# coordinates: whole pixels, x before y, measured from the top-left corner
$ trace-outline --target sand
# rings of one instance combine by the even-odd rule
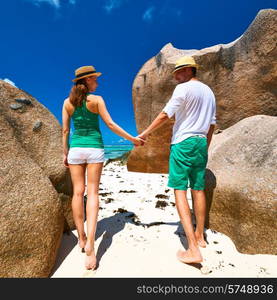
[[[64,234],[61,243],[55,266],[50,277],[55,278],[110,277],[114,278],[139,277],[180,277],[184,278],[249,277],[253,278],[262,277],[277,277],[277,256],[261,254],[251,255],[239,253],[231,239],[222,233],[213,231],[209,229],[205,229],[208,244],[206,248],[200,248],[204,261],[200,264],[189,265],[179,262],[176,257],[177,250],[187,247],[186,240],[174,202],[173,190],[166,187],[168,174],[149,174],[128,172],[126,166],[122,166],[117,162],[111,162],[104,168],[100,186],[100,205],[95,245],[98,262],[98,267],[96,271],[86,270],[84,264],[86,254],[81,252],[77,242],[77,231],[73,230],[70,234]],[[191,196],[188,190],[189,203],[191,207]]]

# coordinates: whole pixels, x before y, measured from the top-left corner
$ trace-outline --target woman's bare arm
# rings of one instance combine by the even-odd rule
[[[62,114],[62,138],[63,150],[63,154],[66,155],[68,154],[69,135],[70,131],[70,114],[69,114],[66,101],[65,101],[63,105]]]
[[[105,123],[113,132],[122,137],[130,141],[136,145],[141,145],[142,141],[141,139],[134,137],[128,133],[113,121],[107,109],[104,101],[102,97],[98,96],[98,110],[101,117]]]

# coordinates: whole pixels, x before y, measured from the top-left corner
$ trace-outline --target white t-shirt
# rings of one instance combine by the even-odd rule
[[[212,91],[207,85],[197,80],[190,80],[190,81],[183,83],[177,85],[171,98],[166,105],[163,110],[168,116],[170,119],[175,113],[175,123],[173,129],[171,144],[176,144],[191,136],[198,135],[206,137],[211,124],[216,124],[216,105],[214,93]]]

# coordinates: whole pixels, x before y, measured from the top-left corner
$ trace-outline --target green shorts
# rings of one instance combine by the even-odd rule
[[[169,175],[168,186],[175,189],[180,190],[185,190],[189,187],[194,190],[205,190],[205,172],[208,158],[207,145],[207,139],[199,136],[193,136],[186,139],[179,143],[171,145],[170,155],[169,162]]]

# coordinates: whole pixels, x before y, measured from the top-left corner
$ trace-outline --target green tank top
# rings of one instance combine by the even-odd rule
[[[86,104],[86,100],[83,99],[82,106],[77,106],[72,116],[74,127],[74,131],[72,136],[69,148],[76,147],[84,147],[89,148],[87,147],[98,148],[104,148],[102,136],[99,126],[99,114],[91,112],[87,108]]]

